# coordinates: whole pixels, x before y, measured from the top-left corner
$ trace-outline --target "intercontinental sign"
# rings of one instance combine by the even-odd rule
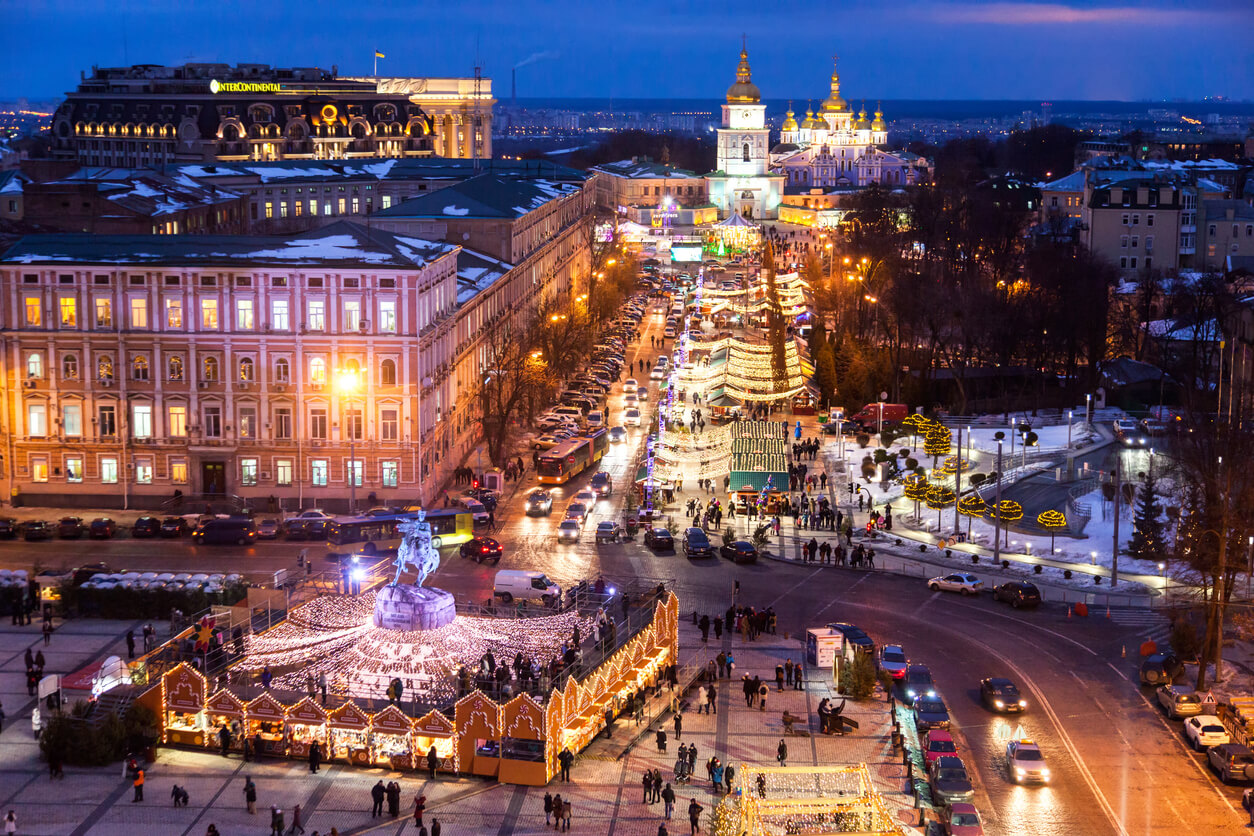
[[[210,92],[215,94],[220,93],[277,93],[281,92],[280,84],[273,82],[223,82],[213,79],[209,85]]]

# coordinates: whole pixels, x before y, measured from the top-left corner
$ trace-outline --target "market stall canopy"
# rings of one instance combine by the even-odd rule
[[[181,712],[200,712],[204,707],[206,687],[204,677],[185,663],[181,663],[163,676],[164,703],[167,710]]]
[[[245,707],[242,701],[231,692],[226,690],[219,690],[208,699],[205,705],[206,710],[213,715],[238,719],[242,719],[245,714]]]
[[[328,725],[333,728],[347,730],[364,731],[370,727],[370,717],[354,703],[347,702],[329,713]]]

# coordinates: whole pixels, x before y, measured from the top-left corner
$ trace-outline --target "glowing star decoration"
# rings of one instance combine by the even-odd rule
[[[206,616],[199,621],[194,629],[194,649],[198,652],[207,652],[210,648],[213,636],[213,629],[216,623],[214,617]]]

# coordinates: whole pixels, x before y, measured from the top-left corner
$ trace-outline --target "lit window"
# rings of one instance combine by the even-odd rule
[[[398,487],[399,479],[399,463],[395,461],[384,461],[382,464],[382,470],[381,474],[383,487],[388,488],[394,488]]]
[[[187,407],[183,406],[171,406],[167,411],[170,426],[169,435],[173,438],[182,438],[187,435]]]
[[[256,486],[258,477],[258,460],[255,458],[244,458],[240,460],[241,472],[241,482],[243,486]]]
[[[39,352],[31,352],[27,357],[26,370],[28,379],[42,379],[44,376],[43,354]]]
[[[44,456],[30,456],[31,479],[35,482],[47,482],[49,475],[48,459]]]
[[[61,410],[63,431],[65,436],[70,437],[78,437],[82,435],[82,406],[77,403],[69,403],[62,406]]]
[[[315,459],[311,461],[311,482],[314,487],[326,487],[328,483],[328,462],[324,459]]]
[[[242,407],[239,412],[239,437],[242,439],[252,439],[256,438],[257,424],[257,413],[255,407]]]
[[[325,385],[327,380],[326,361],[320,357],[315,357],[310,359],[310,382],[315,385]]]
[[[72,328],[77,327],[77,300],[73,297],[61,297],[59,300],[60,320],[61,327]]]
[[[255,377],[255,365],[253,359],[245,357],[241,359],[239,365],[239,377],[241,381],[248,382],[253,381]]]
[[[291,459],[278,459],[275,463],[275,470],[276,484],[281,487],[292,486],[293,470],[293,465]]]
[[[217,358],[211,356],[204,358],[203,365],[203,380],[210,382],[216,382],[219,378],[219,364]]]
[[[360,302],[356,300],[349,300],[344,302],[344,326],[346,331],[358,331],[361,327],[361,311]]]
[[[166,317],[166,327],[169,329],[181,329],[183,326],[183,304],[181,299],[165,299]]]
[[[144,329],[148,328],[148,300],[145,298],[132,298],[130,301],[130,327],[133,329]]]
[[[97,328],[112,328],[112,307],[111,300],[106,298],[98,298],[94,300],[95,316],[95,323]]]
[[[217,330],[219,326],[218,323],[218,300],[214,299],[201,299],[201,321],[202,329],[211,330]]]
[[[152,406],[148,404],[132,404],[132,436],[137,439],[152,438]]]
[[[396,321],[396,302],[391,300],[380,301],[379,310],[379,330],[383,333],[396,333],[397,326]]]
[[[47,405],[43,403],[31,403],[27,405],[27,435],[34,437],[43,437],[47,435]]]
[[[100,462],[101,483],[114,484],[118,482],[118,460],[113,457],[101,457]]]
[[[62,375],[65,380],[77,380],[79,376],[79,366],[77,356],[73,354],[68,354],[63,357],[62,366]]]
[[[83,481],[83,459],[79,456],[70,456],[65,459],[65,468],[67,481],[73,483],[79,483]]]
[[[150,484],[153,480],[153,466],[152,459],[147,457],[136,457],[135,462],[135,482],[141,484]]]
[[[321,300],[312,300],[308,302],[307,328],[312,331],[322,331],[325,327],[325,303]]]
[[[97,379],[101,381],[112,381],[114,378],[114,369],[112,356],[108,355],[100,355],[97,362]]]
[[[171,481],[177,484],[183,484],[188,482],[188,465],[186,459],[176,458],[170,458],[170,475]]]
[[[254,312],[253,301],[249,299],[239,299],[236,304],[237,319],[236,326],[238,330],[253,330],[254,326]]]
[[[290,329],[289,318],[289,303],[287,299],[279,300],[272,300],[271,315],[271,329],[278,331],[286,331]]]
[[[170,381],[182,381],[184,378],[184,362],[181,355],[170,355],[167,361],[167,376]]]
[[[42,322],[40,297],[36,296],[27,296],[24,301],[25,317],[25,324],[29,327],[36,327],[40,326]]]
[[[273,203],[270,201],[265,201],[265,219],[273,219]]]
[[[363,487],[363,460],[353,459],[348,461],[348,476],[353,487]]]

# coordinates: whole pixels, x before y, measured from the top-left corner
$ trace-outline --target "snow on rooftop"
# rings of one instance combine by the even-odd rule
[[[457,205],[448,205],[443,208],[443,214],[453,216],[464,216],[469,214],[469,209],[456,206]]]

